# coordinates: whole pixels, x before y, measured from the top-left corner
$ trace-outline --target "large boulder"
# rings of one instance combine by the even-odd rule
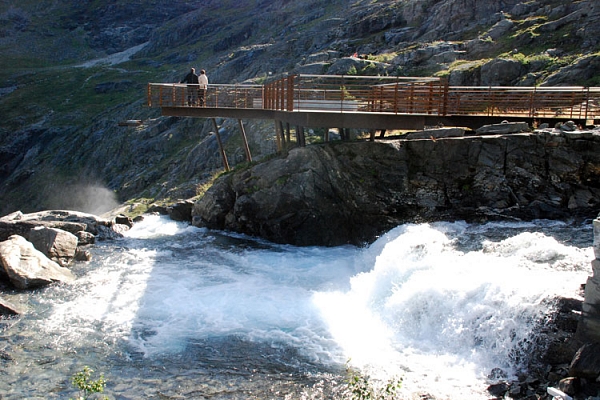
[[[28,242],[25,238],[17,235],[13,235],[7,240],[0,243],[0,262],[11,283],[16,287],[20,289],[29,289],[44,286],[56,282],[72,282],[75,278],[72,272],[49,259],[41,252],[35,249],[32,243]]]
[[[33,244],[36,249],[40,251],[49,258],[65,268],[69,265],[75,256],[78,244],[78,239],[76,235],[56,228],[38,227],[32,230],[29,235],[29,241]]]

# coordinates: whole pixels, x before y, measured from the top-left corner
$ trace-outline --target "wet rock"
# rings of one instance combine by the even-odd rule
[[[600,343],[587,343],[578,350],[570,365],[569,374],[572,377],[582,378],[594,381],[600,377]]]
[[[97,239],[102,240],[113,240],[121,238],[125,235],[122,235],[130,229],[128,225],[120,224],[115,224],[108,227],[99,227],[98,232]]]
[[[178,202],[167,208],[170,219],[177,221],[191,222],[192,218],[192,209],[194,204],[194,200],[184,200]]]
[[[17,235],[13,235],[6,241],[0,242],[0,261],[11,283],[16,287],[20,289],[29,289],[44,286],[56,282],[72,282],[76,277],[67,269],[62,267],[55,262],[49,259],[41,252],[35,249],[35,247],[23,237]]]
[[[75,256],[75,260],[78,261],[83,262],[87,262],[92,260],[92,256],[91,251],[78,248],[76,253]]]
[[[21,308],[4,299],[3,300],[0,296],[0,316],[13,316],[22,314],[23,312]]]
[[[131,218],[123,215],[119,215],[115,217],[115,224],[119,224],[128,226],[129,228],[133,227],[133,222]]]
[[[79,246],[85,245],[94,244],[96,239],[95,235],[92,234],[88,232],[82,231],[80,231],[75,234],[78,240],[78,245],[81,245]]]
[[[487,390],[492,395],[498,398],[503,398],[504,394],[508,392],[510,388],[510,384],[506,382],[499,382],[501,383],[494,384],[489,386]]]

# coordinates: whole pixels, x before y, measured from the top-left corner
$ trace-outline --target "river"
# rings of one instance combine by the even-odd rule
[[[581,224],[554,221],[472,224],[462,222],[404,225],[388,232],[368,247],[292,247],[235,234],[205,230],[153,215],[136,224],[123,239],[99,242],[90,248],[94,261],[73,265],[77,280],[73,285],[54,285],[32,292],[7,294],[7,299],[27,305],[27,313],[19,318],[0,321],[0,394],[2,399],[68,399],[79,395],[69,379],[87,365],[107,380],[105,394],[114,399],[341,399],[348,393],[345,382],[352,373],[367,376],[374,386],[402,378],[401,399],[424,393],[442,399],[486,399],[490,372],[498,367],[510,378],[523,369],[536,335],[552,309],[555,296],[580,296],[580,287],[591,273],[592,237],[591,221]]]

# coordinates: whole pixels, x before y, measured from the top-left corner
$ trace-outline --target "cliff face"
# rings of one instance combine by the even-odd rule
[[[27,212],[48,208],[69,208],[96,213],[105,204],[87,205],[84,188],[99,188],[119,202],[134,199],[151,201],[195,196],[198,186],[219,169],[220,159],[211,136],[212,125],[202,120],[164,119],[157,110],[144,108],[145,87],[148,82],[178,82],[190,66],[207,69],[211,83],[262,82],[289,73],[427,76],[437,74],[457,85],[598,85],[600,8],[595,0],[568,2],[553,0],[518,1],[514,0],[398,0],[270,1],[262,0],[148,1],[132,0],[90,1],[59,0],[41,5],[38,0],[0,1],[0,175],[0,215],[20,209]],[[272,124],[245,120],[255,161],[274,152],[268,144],[274,129]],[[232,167],[244,160],[239,144],[237,121],[222,121],[223,136]],[[121,127],[118,122],[133,119],[144,122],[137,127]]]
[[[303,245],[339,245],[349,243],[359,245],[372,241],[380,234],[402,223],[446,219],[484,220],[500,218],[564,218],[570,216],[594,216],[600,204],[600,133],[562,133],[550,131],[501,136],[479,136],[430,140],[391,140],[383,142],[344,143],[295,149],[286,156],[222,177],[194,206],[194,225],[218,229],[226,229],[263,237],[275,242]]]

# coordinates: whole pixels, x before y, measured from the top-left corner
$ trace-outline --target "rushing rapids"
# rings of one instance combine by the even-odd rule
[[[378,383],[402,377],[404,394],[425,393],[440,398],[480,399],[490,397],[485,394],[493,370],[509,378],[524,370],[540,325],[546,322],[556,296],[576,296],[590,272],[592,233],[590,224],[577,225],[553,221],[484,224],[444,223],[399,226],[366,248],[344,246],[331,248],[278,245],[248,237],[202,229],[152,216],[135,225],[124,239],[97,243],[91,250],[95,261],[74,265],[78,280],[72,285],[56,285],[31,293],[13,293],[10,297],[28,305],[28,312],[18,319],[2,320],[0,390],[3,399],[75,397],[69,378],[87,365],[107,378],[106,394],[123,398],[341,398],[345,395],[346,363]]]

